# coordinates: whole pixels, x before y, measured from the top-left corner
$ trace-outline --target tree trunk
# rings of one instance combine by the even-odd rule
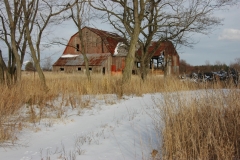
[[[17,72],[16,78],[17,80],[16,81],[17,83],[21,81],[21,66],[20,55],[19,57],[16,41],[16,36],[15,31],[16,33],[16,28],[17,24],[16,23],[12,17],[13,17],[11,12],[11,8],[9,2],[6,0],[4,0],[4,2],[6,9],[9,21],[10,24],[8,25],[10,26],[11,40],[12,52],[14,55],[16,62],[16,74]],[[16,16],[18,15],[13,15]]]
[[[84,12],[86,12],[83,10],[85,10],[87,6],[86,6],[84,1],[79,3],[79,2],[80,1],[76,0],[76,8],[77,6],[76,15],[77,13],[76,17],[73,16],[74,14],[74,12],[72,8],[71,7],[72,17],[72,18],[74,22],[78,29],[78,35],[80,40],[81,46],[81,54],[83,55],[84,59],[85,66],[86,70],[86,75],[88,79],[88,81],[91,81],[91,78],[89,68],[89,63],[88,59],[86,55],[86,49],[85,45],[83,41],[83,37],[82,28],[84,18],[85,18],[87,17],[82,17]],[[88,41],[87,43],[89,43]]]
[[[12,50],[15,58],[16,64],[16,78],[15,82],[18,83],[21,81],[21,64],[20,57],[18,53],[16,45],[15,38],[12,38],[12,48],[13,48]],[[11,67],[15,67],[15,64],[11,64],[14,65]],[[15,33],[14,36],[10,35],[12,36],[10,37],[15,37]]]
[[[131,79],[132,71],[134,63],[135,57],[135,44],[137,43],[130,45],[129,52],[127,55],[126,60],[126,64],[123,72],[122,83],[124,84],[128,83]]]
[[[166,55],[164,61],[165,61],[164,68],[164,78],[166,78],[167,77],[169,73],[168,74],[169,67],[169,63],[171,63],[171,57],[168,55]]]
[[[12,49],[9,49],[8,53],[9,57],[8,62],[8,66],[6,66],[6,65],[3,61],[5,73],[7,75],[6,79],[8,86],[13,84],[17,82],[16,66],[16,59],[12,51]],[[22,66],[22,64],[20,61],[20,66]]]
[[[4,71],[2,66],[0,64],[0,84],[4,84],[5,80],[4,82]]]
[[[139,37],[140,31],[141,22],[141,18],[138,17],[144,15],[139,15],[138,11],[139,11],[138,5],[138,1],[134,1],[133,3],[134,7],[133,6],[134,10],[134,28],[133,32],[131,36],[131,39],[129,49],[129,53],[127,55],[126,60],[126,64],[124,70],[122,79],[122,83],[123,85],[127,83],[131,80],[132,71],[134,64],[136,48]]]
[[[36,69],[37,73],[38,73],[41,83],[41,84],[43,88],[43,90],[47,92],[48,90],[48,86],[47,88],[45,77],[42,70],[40,66],[40,63],[36,56],[36,53],[32,45],[33,45],[33,44],[29,42],[29,46],[31,51],[31,53]]]
[[[47,88],[45,77],[42,70],[40,66],[40,56],[38,60],[37,55],[37,54],[33,46],[33,45],[29,29],[30,28],[26,27],[26,34],[29,46],[31,53],[31,55],[33,59],[36,69],[36,70],[38,73],[41,83],[41,84],[43,88],[43,90],[47,92],[48,90],[48,86]]]
[[[140,70],[141,78],[144,82],[145,81],[147,77],[148,71],[149,67],[148,69],[149,65],[148,67],[148,62],[147,62],[144,60],[142,61],[141,62]]]
[[[4,69],[3,62],[4,64],[2,57],[2,53],[0,49],[0,84],[4,84]]]
[[[0,75],[2,82],[0,82],[0,83],[4,84],[4,83],[8,85],[6,86],[10,86],[12,83],[11,74],[10,74],[8,69],[4,61],[3,60],[1,52],[1,49],[0,51],[0,71],[1,69],[0,73],[1,71]]]
[[[85,65],[86,69],[86,75],[88,79],[88,81],[91,81],[91,78],[89,68],[89,62],[87,57],[85,53],[82,53],[82,54],[84,58]]]
[[[83,55],[84,59],[85,66],[86,70],[86,75],[88,79],[88,81],[91,81],[91,78],[89,68],[89,63],[88,59],[86,55],[86,50],[85,45],[83,41],[82,29],[79,25],[78,29],[78,33],[79,31],[78,35],[81,42],[81,54]]]
[[[39,61],[35,59],[34,61],[36,69],[36,70],[38,73],[41,83],[42,86],[45,92],[46,91],[47,93],[48,89],[48,86],[47,88],[45,76],[41,68]]]
[[[4,84],[4,73],[3,66],[1,62],[1,58],[0,61],[0,84]]]

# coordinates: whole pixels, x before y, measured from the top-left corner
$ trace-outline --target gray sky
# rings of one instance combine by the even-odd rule
[[[192,47],[194,48],[189,48],[183,47],[178,50],[181,59],[184,59],[188,63],[192,65],[205,65],[206,63],[215,64],[217,62],[224,63],[228,65],[232,62],[235,62],[235,58],[240,58],[240,5],[229,8],[229,10],[221,11],[217,12],[216,15],[221,18],[224,18],[223,25],[217,27],[211,34],[207,35],[194,35],[194,40],[199,42]]]

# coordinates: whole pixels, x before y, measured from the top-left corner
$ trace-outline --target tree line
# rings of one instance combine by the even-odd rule
[[[193,43],[190,36],[193,33],[199,33],[206,34],[210,33],[215,26],[220,25],[222,20],[217,17],[213,16],[215,11],[237,4],[238,0],[145,0],[98,0],[94,1],[88,0],[53,0],[49,1],[45,0],[14,0],[10,1],[6,0],[0,0],[0,39],[7,47],[8,51],[7,56],[7,60],[3,61],[3,53],[0,51],[0,83],[8,85],[13,85],[21,82],[21,70],[26,53],[30,54],[44,90],[48,90],[44,74],[40,65],[40,61],[42,52],[42,43],[49,34],[48,27],[59,25],[65,21],[73,21],[76,26],[80,40],[82,37],[82,28],[92,21],[101,21],[107,23],[126,40],[124,41],[128,48],[128,53],[126,59],[126,63],[123,74],[122,85],[128,83],[131,78],[135,57],[136,50],[140,48],[141,52],[140,60],[141,66],[140,70],[142,80],[146,79],[148,73],[147,69],[151,58],[160,45],[157,45],[153,51],[149,52],[148,49],[153,42],[159,44],[164,41],[172,41],[175,46],[180,45],[191,46]],[[84,43],[81,43],[81,54],[83,55],[86,66],[86,75],[89,81],[91,81]]]
[[[228,68],[233,68],[237,70],[238,71],[240,71],[240,58],[236,58],[234,62],[232,62],[228,65],[224,63],[216,62],[215,64],[211,64],[207,62],[205,65],[191,65],[184,60],[180,60],[179,71],[180,74],[190,74],[194,72],[196,73],[201,72],[215,72],[223,70],[223,71],[227,71],[230,69]]]

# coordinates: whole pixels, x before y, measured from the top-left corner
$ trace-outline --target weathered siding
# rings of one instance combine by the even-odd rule
[[[84,44],[85,46],[85,52],[88,53],[108,53],[107,47],[106,46],[103,42],[100,36],[92,32],[87,28],[84,28],[82,31]],[[81,41],[80,41],[78,33],[76,33],[76,34],[72,36],[68,44],[68,45],[64,51],[63,54],[81,54],[81,52],[80,52],[82,48],[81,45]]]
[[[73,73],[85,73],[86,69],[85,66],[54,66],[53,69],[53,71],[58,72]],[[102,73],[103,69],[103,67],[101,66],[90,66],[89,69],[90,69],[90,73]]]
[[[125,57],[112,57],[112,65],[116,66],[115,67],[115,71],[122,71],[124,69],[125,65]]]
[[[64,65],[60,66],[53,66],[53,71],[58,72],[63,72],[70,73],[74,72],[85,73],[86,69],[87,68],[83,65],[70,65],[72,66],[67,65]],[[111,73],[111,70],[112,58],[110,55],[107,59],[107,60],[104,61],[103,65],[99,66],[91,66],[90,64],[89,68],[91,73],[103,73],[103,70],[105,74],[107,74]]]
[[[155,51],[153,56],[150,62],[149,63],[149,73],[156,74],[164,74],[163,70],[162,72],[162,67],[159,62],[159,55],[160,57],[163,53],[164,55],[164,60],[165,64],[167,63],[166,67],[166,71],[165,69],[167,75],[176,74],[180,73],[179,72],[179,56],[172,42],[168,41],[165,41],[159,44],[155,42],[153,42],[151,46],[149,48],[149,53],[153,51],[156,47],[159,48]],[[136,59],[134,70],[137,74],[139,71],[139,69],[137,65],[140,63],[141,59],[141,54],[142,50],[140,48],[137,53],[138,55]],[[152,62],[155,62],[155,65],[153,66]],[[156,46],[159,45],[158,47]]]
[[[92,68],[92,72],[99,72],[104,71],[104,73],[111,73],[112,67],[113,66],[115,66],[117,72],[118,71],[122,71],[125,66],[125,57],[117,56],[119,57],[112,56],[119,40],[121,40],[117,34],[112,33],[87,27],[86,27],[82,29],[83,39],[82,39],[84,43],[85,47],[85,52],[90,59],[89,60],[89,67]],[[78,57],[70,58],[64,58],[60,57],[57,62],[54,63],[53,67],[53,71],[75,72],[84,72],[85,68],[85,66],[83,63],[83,58],[80,51],[82,50],[81,43],[78,33],[75,33],[70,39],[68,45],[65,49],[63,53],[63,55],[79,55]],[[104,54],[109,54],[109,56],[106,60]],[[81,70],[77,69],[81,66]],[[91,55],[93,56],[88,56]]]
[[[83,35],[83,39],[86,51],[86,53],[108,53],[108,51],[104,43],[103,42],[101,37],[87,28],[84,28],[82,31]],[[80,49],[81,51],[81,47],[80,45]]]

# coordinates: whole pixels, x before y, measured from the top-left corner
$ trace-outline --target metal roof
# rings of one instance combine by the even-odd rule
[[[61,57],[52,65],[55,66],[83,66],[85,65],[84,58],[82,54],[79,54],[81,55],[70,57],[71,56],[67,57]],[[89,53],[91,54],[86,54],[89,62],[89,66],[99,66],[103,65],[105,61],[106,61],[109,56],[111,56],[111,53]]]
[[[119,42],[123,42],[126,41],[122,37],[115,33],[102,30],[101,30],[94,28],[89,27],[86,27],[82,28],[82,30],[87,29],[96,34],[100,37],[107,48],[109,53],[114,54],[114,51],[116,47]],[[71,39],[77,36],[78,32],[74,34],[70,39],[71,42]],[[68,54],[66,49],[69,47],[66,47],[63,53],[64,54]]]
[[[160,56],[163,52],[165,52],[170,55],[178,55],[177,51],[176,51],[174,46],[171,41],[162,41],[164,42],[160,42],[160,44],[156,42],[152,42],[151,46],[149,46],[148,51],[149,54],[157,48],[158,49],[154,52],[153,56],[156,57]],[[137,52],[138,55],[141,56],[141,48],[139,48],[139,50]]]

